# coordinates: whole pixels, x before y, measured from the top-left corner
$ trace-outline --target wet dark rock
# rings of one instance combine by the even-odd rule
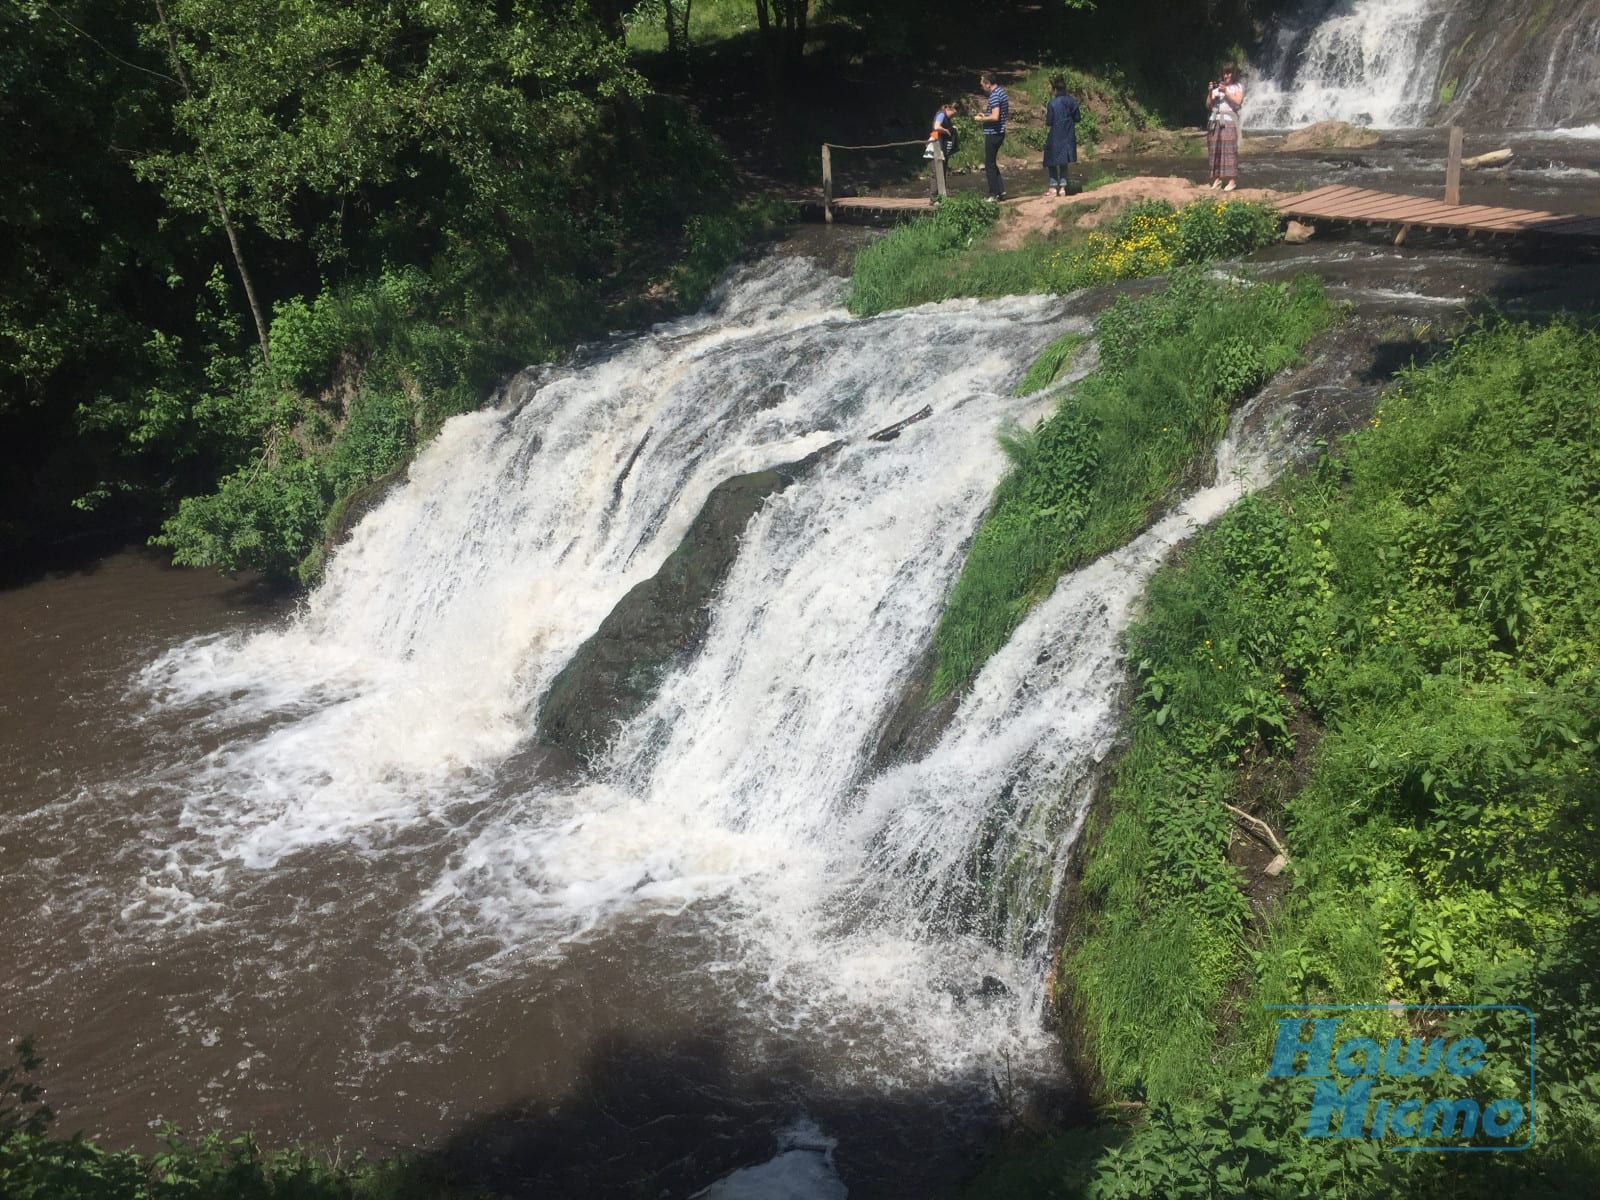
[[[919,659],[911,680],[885,723],[867,769],[868,775],[875,775],[900,763],[918,761],[931,751],[955,715],[963,692],[959,689],[930,704],[928,696],[937,659],[935,646],[930,644]]]
[[[588,761],[602,751],[617,727],[643,709],[669,670],[698,651],[709,623],[712,602],[737,556],[739,540],[749,520],[769,497],[788,488],[812,466],[836,451],[842,443],[834,443],[798,462],[728,479],[714,488],[682,541],[653,577],[638,584],[622,599],[551,684],[541,704],[538,723],[540,741]]]
[[[653,433],[653,429],[648,429],[633,450],[613,486],[611,509],[615,509],[621,498],[623,487],[638,459],[648,443]]]
[[[350,495],[334,513],[325,533],[323,548],[324,558],[345,541],[357,525],[370,513],[380,506],[407,477],[407,468],[403,466],[365,485]]]
[[[936,985],[936,990],[950,997],[958,1007],[965,1007],[970,1001],[988,1002],[1012,996],[1012,989],[996,976],[986,974],[975,984],[945,979]]]

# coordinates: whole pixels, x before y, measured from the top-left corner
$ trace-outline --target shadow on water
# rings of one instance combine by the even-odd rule
[[[621,1200],[690,1197],[733,1172],[770,1163],[786,1148],[794,1147],[804,1179],[835,1175],[852,1200],[906,1200],[944,1195],[962,1183],[1018,1122],[1056,1128],[1087,1123],[1092,1113],[1081,1097],[1064,1087],[1023,1101],[1001,1078],[954,1080],[940,1088],[893,1093],[820,1091],[805,1085],[802,1065],[783,1056],[772,1059],[757,1073],[734,1066],[726,1038],[713,1029],[662,1044],[619,1031],[597,1041],[571,1091],[554,1105],[536,1101],[511,1105],[467,1123],[426,1158],[457,1184],[511,1197],[587,1197]],[[844,1195],[844,1191],[783,1191],[765,1177],[756,1190],[727,1192],[731,1196]]]
[[[169,552],[149,547],[130,527],[83,534],[21,548],[0,556],[0,592],[17,592],[46,581],[93,577],[114,565],[125,565],[137,560],[147,573],[170,572],[174,578],[207,580],[197,590],[231,608],[281,609],[298,591],[293,585],[269,580],[249,571],[226,575],[213,571],[173,566]]]

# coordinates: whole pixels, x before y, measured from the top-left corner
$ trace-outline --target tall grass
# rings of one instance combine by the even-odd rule
[[[935,697],[962,685],[1005,640],[1061,573],[1122,544],[1147,523],[1177,481],[1220,437],[1229,406],[1295,358],[1298,348],[1332,320],[1332,308],[1316,281],[1302,280],[1285,287],[1216,281],[1195,269],[1177,273],[1165,292],[1138,300],[1124,297],[1099,320],[1101,365],[1050,418],[1031,431],[1013,430],[1001,439],[1015,467],[998,488],[990,516],[977,535],[936,634],[937,661],[932,692]]]
[[[1472,334],[1436,363],[1404,373],[1368,422],[1315,471],[1243,502],[1191,544],[1186,561],[1157,575],[1127,648],[1139,685],[1128,748],[1082,880],[1094,913],[1062,967],[1102,1076],[1115,1092],[1177,1103],[1108,1161],[1096,1195],[1193,1194],[1250,1137],[1260,1194],[1471,1196],[1594,1194],[1600,1182],[1600,992],[1600,780],[1600,337],[1567,323],[1540,328],[1507,325]],[[1349,1142],[1306,1142],[1304,1103],[1277,1096],[1260,1081],[1274,1032],[1264,1004],[1393,1004],[1422,1005],[1525,1004],[1538,1014],[1539,1137],[1527,1155],[1374,1155]],[[1227,802],[1253,809],[1280,829],[1290,852],[1287,895],[1271,920],[1252,917],[1229,853]],[[1400,1015],[1371,1017],[1377,1037],[1419,1033]],[[1151,1181],[1187,1161],[1182,1178]]]
[[[1014,396],[1023,397],[1034,394],[1052,385],[1072,364],[1088,340],[1084,335],[1069,332],[1049,344],[1031,366],[1014,390]]]

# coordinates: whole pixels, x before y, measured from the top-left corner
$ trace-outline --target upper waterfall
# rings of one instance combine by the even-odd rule
[[[1423,124],[1434,102],[1433,82],[1444,51],[1445,24],[1439,19],[1451,0],[1335,0],[1313,0],[1285,19],[1260,56],[1256,79],[1249,91],[1245,116],[1247,125],[1264,128],[1289,128],[1328,118],[1392,128]]]
[[[1579,126],[1600,120],[1600,0],[1574,0],[1570,3],[1495,3],[1490,0],[1301,0],[1273,24],[1255,55],[1245,122],[1258,129],[1288,128],[1328,119],[1392,128],[1451,123],[1484,128],[1549,128]]]

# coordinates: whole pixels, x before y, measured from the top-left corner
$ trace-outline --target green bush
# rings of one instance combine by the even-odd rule
[[[344,348],[339,322],[334,312],[331,297],[324,293],[318,295],[310,305],[298,295],[275,305],[269,341],[273,365],[286,384],[303,390],[314,390],[328,384],[336,358]]]

